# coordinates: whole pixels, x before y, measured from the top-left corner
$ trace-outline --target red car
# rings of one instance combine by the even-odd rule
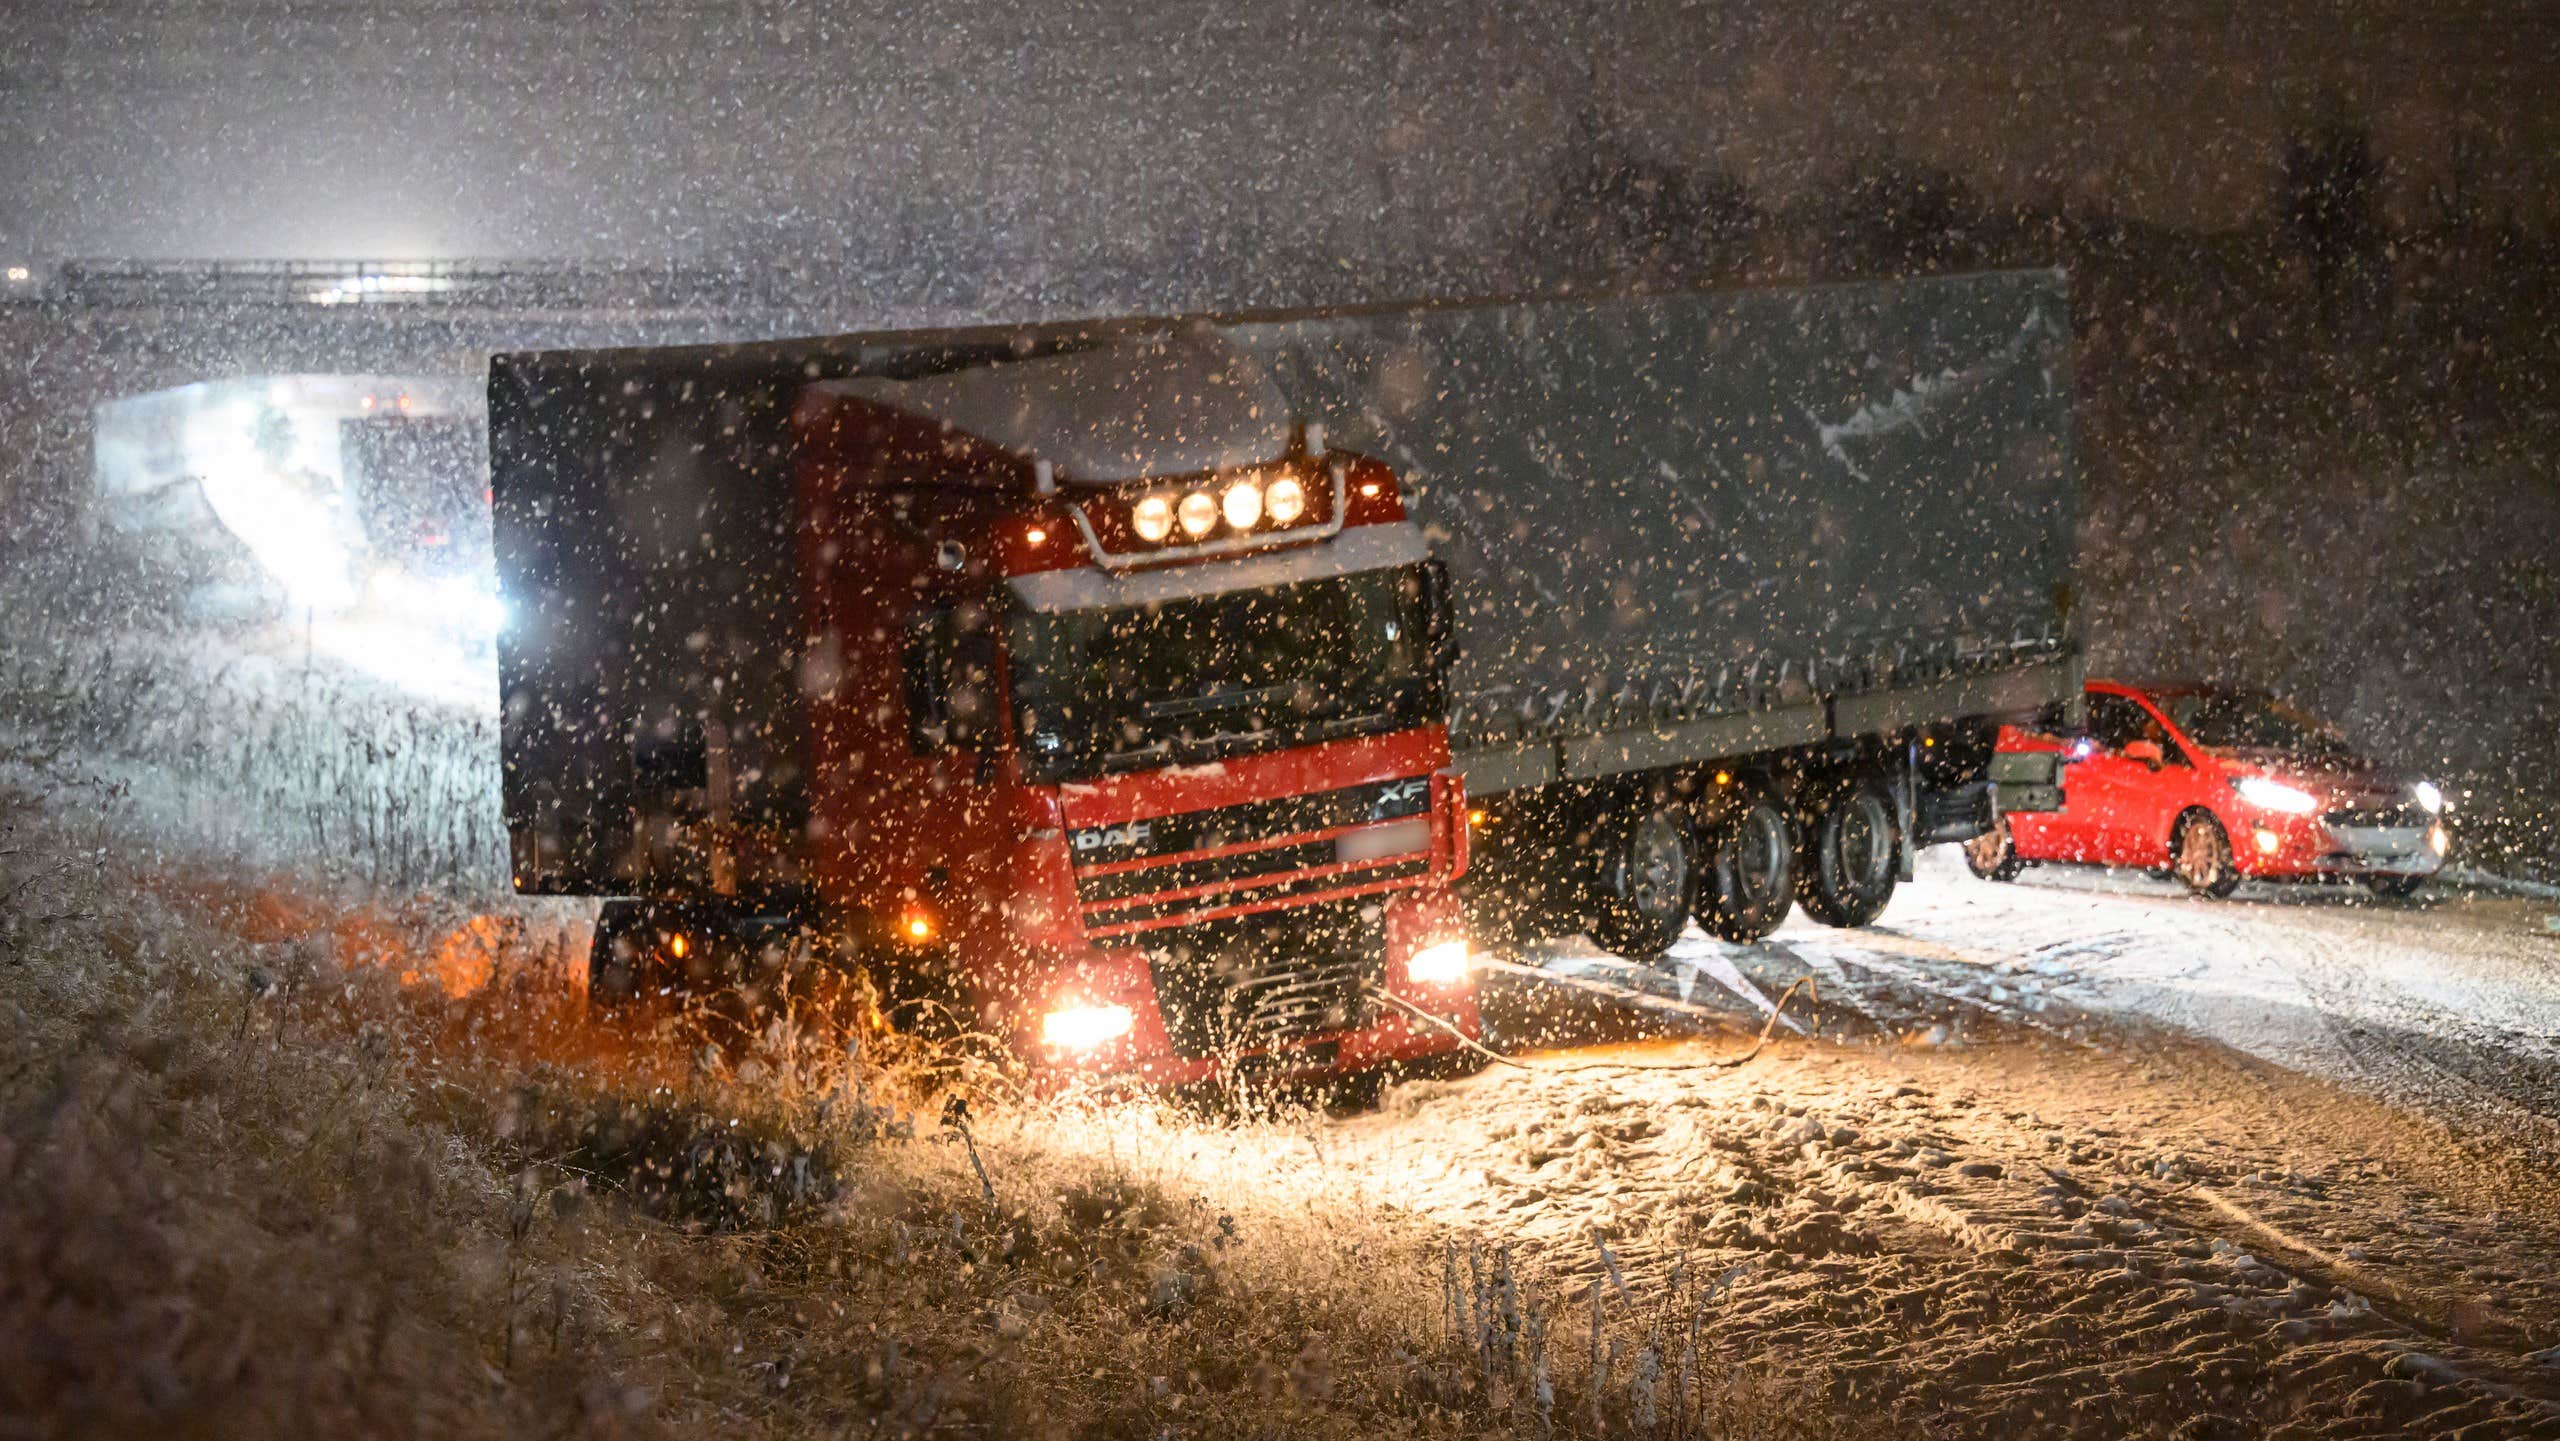
[[[2065,804],[2058,812],[2011,814],[1965,848],[1976,875],[2006,881],[2030,863],[2059,862],[2169,870],[2197,894],[2220,897],[2250,878],[2353,878],[2384,894],[2406,895],[2442,867],[2449,843],[2442,790],[2432,782],[2387,771],[2351,748],[2332,727],[2264,693],[2193,685],[2132,685],[2101,681],[2087,685],[2088,733],[2073,739],[2005,730],[2001,749],[2063,751]]]

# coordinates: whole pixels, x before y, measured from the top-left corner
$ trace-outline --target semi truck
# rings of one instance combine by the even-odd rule
[[[1436,1057],[1476,1036],[1479,936],[1583,931],[1628,956],[1658,955],[1692,918],[1737,940],[1765,933],[1795,900],[1836,925],[1871,920],[1917,845],[1978,835],[1998,810],[2055,805],[2052,773],[1992,751],[1997,730],[2078,696],[2068,585],[2073,475],[2062,289],[2051,273],[1777,292],[1056,323],[716,346],[499,355],[489,373],[496,555],[510,622],[500,642],[504,799],[520,891],[603,897],[589,969],[596,999],[744,983],[813,940],[949,1008],[1050,1073],[1185,1083],[1251,1072],[1332,1076]]]

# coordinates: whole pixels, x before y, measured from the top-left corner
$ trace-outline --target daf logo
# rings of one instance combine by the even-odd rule
[[[1430,785],[1427,776],[1386,783],[1379,792],[1379,803],[1381,809],[1410,802],[1425,796]]]
[[[1079,853],[1121,846],[1145,846],[1152,838],[1152,824],[1145,821],[1133,821],[1122,826],[1097,828],[1075,832],[1073,836],[1074,847]]]

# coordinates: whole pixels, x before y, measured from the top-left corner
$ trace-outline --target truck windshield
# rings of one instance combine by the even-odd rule
[[[1195,763],[1325,740],[1426,725],[1440,714],[1444,690],[1429,638],[1431,591],[1420,565],[1140,605],[1015,615],[1010,628],[1014,701],[1025,772],[1036,780],[1061,781],[1169,764]]]

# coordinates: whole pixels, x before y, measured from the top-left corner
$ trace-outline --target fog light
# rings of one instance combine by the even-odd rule
[[[1185,495],[1178,507],[1177,514],[1183,530],[1190,538],[1197,539],[1205,536],[1215,527],[1219,508],[1217,502],[1205,492],[1196,491]]]
[[[1420,950],[1409,958],[1406,967],[1408,978],[1415,983],[1425,985],[1448,985],[1464,980],[1469,972],[1469,952],[1467,942],[1462,938],[1441,941]]]
[[[2276,833],[2262,829],[2255,831],[2255,842],[2259,853],[2271,855],[2276,852],[2280,844],[2280,839]]]
[[[2431,850],[2437,857],[2442,858],[2448,853],[2450,842],[2449,832],[2442,824],[2431,827],[2428,837],[2428,844]]]
[[[1045,1045],[1074,1050],[1088,1050],[1130,1033],[1134,1023],[1133,1013],[1127,1006],[1115,1005],[1066,1007],[1048,1012],[1042,1020],[1042,1040]]]
[[[1132,527],[1142,540],[1152,543],[1164,541],[1171,532],[1174,522],[1173,505],[1165,496],[1155,495],[1144,497],[1136,503],[1131,513]]]

